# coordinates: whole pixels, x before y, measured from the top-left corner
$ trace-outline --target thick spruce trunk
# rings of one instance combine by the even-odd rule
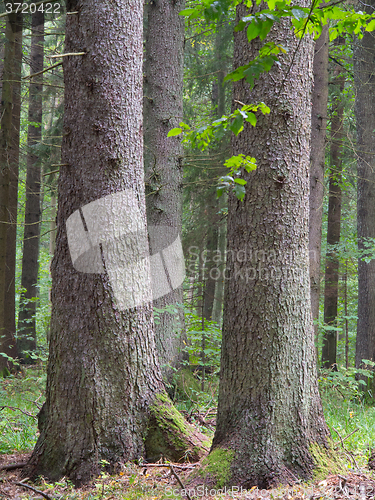
[[[22,266],[21,286],[26,291],[21,293],[21,303],[18,321],[18,336],[17,343],[21,360],[28,363],[33,363],[30,353],[36,350],[36,324],[35,320],[36,304],[35,298],[39,296],[37,287],[39,264],[40,223],[41,215],[41,164],[38,156],[33,149],[42,140],[42,122],[43,100],[42,94],[43,86],[43,75],[31,78],[29,90],[29,105],[28,120],[33,123],[28,126],[27,155],[26,195]],[[30,74],[34,74],[43,70],[44,52],[44,12],[36,11],[32,16],[32,29]]]
[[[146,6],[147,21],[144,72],[145,70],[144,89],[144,153],[147,215],[151,255],[158,253],[181,237],[182,223],[182,164],[183,150],[180,137],[167,137],[168,131],[179,124],[183,116],[182,102],[183,72],[184,17],[179,15],[184,6],[184,0],[158,0],[148,2]],[[162,296],[154,299],[154,307],[160,310],[155,326],[156,345],[164,378],[167,382],[171,381],[175,369],[179,367],[184,355],[183,351],[186,339],[184,317],[182,308],[183,294],[182,285]]]
[[[100,471],[100,460],[107,460],[112,467],[116,462],[137,460],[147,452],[153,456],[163,454],[177,460],[190,453],[196,460],[201,450],[199,436],[192,436],[190,428],[170,405],[165,394],[154,341],[150,273],[147,256],[146,214],[144,190],[142,113],[142,2],[138,0],[103,1],[99,4],[94,0],[67,1],[67,15],[65,53],[85,52],[85,55],[64,57],[65,105],[62,150],[62,163],[59,176],[56,250],[52,264],[52,309],[50,350],[47,375],[46,402],[39,417],[40,436],[24,474],[31,478],[42,474],[52,480],[65,475],[77,485],[84,483]],[[133,271],[132,255],[139,260],[137,270]]]
[[[327,445],[328,430],[325,423],[318,388],[310,296],[308,232],[309,198],[309,148],[311,125],[311,96],[313,45],[308,36],[300,43],[295,37],[288,20],[282,20],[271,32],[270,39],[288,47],[288,53],[281,57],[281,67],[275,66],[257,81],[253,90],[243,80],[234,84],[234,107],[237,101],[248,103],[263,101],[272,109],[268,116],[259,116],[256,129],[247,126],[233,141],[233,154],[249,154],[257,159],[257,170],[244,176],[248,180],[244,202],[239,202],[232,193],[229,198],[228,233],[227,283],[225,296],[221,372],[216,430],[210,455],[212,460],[221,453],[226,456],[228,467],[225,482],[230,485],[236,484],[246,488],[255,485],[265,487],[276,483],[311,477],[314,466],[313,447]],[[234,66],[243,65],[254,56],[259,42],[247,43],[246,31],[235,33]],[[237,19],[247,14],[243,6],[237,6]]]
[[[11,147],[9,152],[10,166],[9,200],[8,205],[8,219],[7,238],[6,261],[6,276],[4,310],[4,325],[7,338],[15,338],[16,328],[15,291],[16,267],[17,216],[18,198],[18,182],[20,150],[20,124],[21,102],[21,86],[22,52],[23,13],[19,12],[16,17],[14,60],[13,95],[13,111],[12,122]]]
[[[365,248],[364,242],[365,238],[375,238],[375,144],[373,135],[375,128],[375,98],[373,85],[368,83],[373,81],[375,70],[375,47],[373,33],[365,32],[362,39],[356,41],[354,48],[355,103],[355,111],[357,130],[357,226],[359,251]],[[358,259],[358,315],[356,345],[356,357],[355,361],[356,367],[360,367],[363,359],[375,360],[375,258],[368,262]],[[375,1],[371,0],[362,8],[367,12],[373,12]]]
[[[331,128],[330,163],[329,182],[329,202],[328,211],[327,244],[325,275],[324,304],[324,323],[332,327],[337,326],[338,302],[339,267],[339,259],[337,254],[337,250],[333,249],[331,245],[336,245],[340,242],[342,193],[340,182],[342,178],[342,144],[344,139],[343,120],[344,105],[341,97],[344,89],[345,79],[342,74],[342,68],[336,65],[333,81],[337,94],[334,98],[332,107]],[[337,331],[333,330],[324,331],[322,353],[322,365],[327,368],[336,366],[337,342]]]
[[[312,96],[311,148],[310,183],[310,196],[309,201],[310,205],[309,220],[309,254],[310,276],[311,304],[313,320],[318,320],[319,316],[320,283],[321,273],[321,249],[324,188],[325,154],[326,138],[328,91],[328,62],[329,28],[327,24],[323,27],[321,35],[315,44],[313,69],[314,79],[314,86]],[[314,327],[316,339],[318,332],[317,323]]]
[[[4,52],[3,79],[1,103],[0,136],[0,374],[6,375],[13,366],[10,358],[16,358],[18,354],[14,334],[10,331],[6,330],[6,316],[5,312],[7,276],[6,269],[7,243],[7,236],[9,224],[9,208],[11,177],[11,166],[13,154],[12,147],[13,100],[13,94],[15,50],[15,46],[17,38],[17,14],[11,14],[7,16],[5,34],[6,41]]]

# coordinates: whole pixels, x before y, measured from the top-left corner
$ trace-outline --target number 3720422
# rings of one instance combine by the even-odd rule
[[[29,13],[33,14],[37,11],[47,13],[61,14],[61,3],[41,2],[37,3],[6,3],[6,12],[9,13],[13,12],[17,13],[20,12],[25,13]]]

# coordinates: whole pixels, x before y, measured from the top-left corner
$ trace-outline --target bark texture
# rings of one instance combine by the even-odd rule
[[[321,245],[324,190],[325,154],[326,136],[328,92],[328,58],[329,30],[328,25],[323,27],[321,35],[315,44],[313,69],[314,79],[314,86],[312,96],[311,148],[310,181],[310,196],[309,200],[310,204],[309,223],[309,253],[310,275],[311,303],[313,320],[318,320],[319,316],[319,309],[321,266]],[[318,326],[314,325],[316,339]]]
[[[257,159],[257,170],[245,176],[248,181],[244,202],[240,202],[231,194],[229,198],[227,275],[224,309],[222,355],[217,424],[211,452],[212,456],[220,450],[227,454],[229,463],[225,484],[236,484],[246,488],[256,485],[263,488],[274,484],[311,476],[314,466],[311,446],[327,446],[328,430],[325,423],[317,383],[316,364],[311,310],[308,255],[309,175],[309,148],[311,125],[311,98],[313,45],[308,36],[299,45],[287,20],[282,20],[271,32],[270,39],[288,47],[288,54],[281,56],[281,67],[276,66],[256,82],[253,91],[244,80],[234,84],[233,99],[245,103],[264,101],[271,109],[270,115],[258,117],[258,123],[255,129],[247,125],[241,134],[233,140],[233,154],[249,154]],[[254,57],[259,41],[247,42],[246,31],[235,33],[235,66],[243,65]],[[237,6],[237,19],[247,14],[243,6]]]
[[[62,162],[59,176],[56,250],[52,264],[52,311],[50,349],[47,377],[46,402],[39,416],[40,436],[24,474],[31,478],[41,474],[53,480],[63,476],[69,477],[76,485],[84,483],[100,471],[100,461],[104,459],[112,466],[116,463],[139,459],[145,452],[145,446],[152,438],[152,432],[146,432],[156,404],[165,393],[154,342],[150,276],[149,267],[145,266],[144,278],[137,276],[137,283],[123,283],[133,294],[137,284],[145,291],[147,301],[123,310],[114,294],[115,280],[110,277],[110,261],[104,255],[126,256],[127,245],[137,244],[141,255],[147,248],[143,165],[142,94],[142,6],[141,0],[102,1],[99,6],[95,0],[67,1],[67,12],[79,12],[67,16],[65,53],[86,52],[84,56],[64,57],[65,103]],[[118,236],[112,241],[95,245],[97,259],[86,263],[94,266],[95,273],[77,271],[73,265],[68,245],[67,220],[75,212],[85,232],[95,237],[92,227],[105,231],[108,225],[118,229],[124,217],[135,222],[146,237],[139,239]],[[86,215],[87,204],[98,201],[109,194],[112,201],[125,192],[133,193],[132,202],[111,210],[103,217],[101,209],[89,219]]]
[[[145,144],[144,153],[147,215],[150,247],[151,254],[155,254],[172,244],[177,237],[181,237],[182,223],[182,162],[183,150],[180,137],[167,137],[168,131],[178,125],[183,117],[182,101],[183,77],[184,18],[178,14],[184,8],[185,0],[159,0],[148,2],[146,6],[147,19],[144,73],[144,136]],[[163,374],[166,381],[170,382],[174,372],[184,357],[185,324],[182,307],[183,299],[182,285],[168,294],[154,300],[154,307],[160,310],[155,326],[156,345]]]
[[[33,123],[28,126],[27,153],[26,193],[25,216],[25,223],[23,245],[21,286],[26,291],[21,293],[21,304],[18,321],[18,335],[17,344],[21,361],[29,363],[33,363],[33,358],[29,356],[36,348],[36,326],[35,317],[37,304],[35,300],[38,296],[38,282],[41,206],[41,162],[35,151],[35,146],[39,144],[42,138],[43,99],[42,95],[43,85],[43,75],[39,75],[31,79],[29,90],[29,103],[28,120]],[[44,54],[44,12],[36,11],[32,16],[32,27],[30,75],[43,70]]]
[[[357,130],[357,229],[359,250],[364,250],[364,238],[375,238],[375,144],[373,134],[375,127],[375,47],[373,33],[365,32],[362,39],[356,41],[354,48],[355,102],[355,111]],[[359,258],[358,265],[358,313],[356,347],[356,367],[360,367],[363,359],[375,360],[375,259],[367,263]],[[373,12],[375,2],[372,0],[363,7],[366,12]]]
[[[15,48],[17,36],[17,14],[10,14],[7,18],[6,22],[5,37],[6,39],[4,53],[3,80],[1,106],[0,139],[0,374],[6,375],[13,366],[9,357],[17,358],[17,354],[16,341],[14,335],[10,332],[5,330],[5,307],[6,285],[6,263],[9,208],[11,174],[12,154],[12,132],[13,110],[13,89]],[[5,356],[1,355],[2,352]]]
[[[16,257],[17,223],[18,187],[19,162],[20,152],[20,123],[21,101],[21,79],[22,57],[22,41],[23,15],[20,11],[16,16],[14,59],[14,68],[13,89],[11,146],[9,151],[10,167],[9,197],[8,210],[7,244],[6,255],[5,295],[4,308],[4,325],[7,338],[15,338],[16,330],[15,289]]]
[[[334,77],[332,82],[335,86],[335,90],[336,94],[333,99],[331,125],[330,167],[329,178],[329,198],[328,215],[327,238],[327,248],[325,274],[324,307],[324,323],[333,327],[337,325],[338,301],[339,261],[336,250],[329,245],[338,245],[340,239],[342,192],[340,183],[342,178],[342,144],[344,139],[343,120],[344,105],[341,97],[344,89],[345,79],[342,74],[342,70],[337,64],[334,70]],[[322,363],[324,367],[328,368],[336,365],[337,343],[337,332],[334,330],[324,331],[322,353]]]

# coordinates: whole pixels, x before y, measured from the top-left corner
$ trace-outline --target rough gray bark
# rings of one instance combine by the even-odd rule
[[[340,242],[342,190],[340,185],[342,176],[342,144],[344,139],[343,120],[344,105],[341,97],[344,89],[345,79],[342,73],[342,68],[336,64],[334,71],[334,77],[332,83],[336,86],[337,96],[333,99],[331,125],[331,133],[329,191],[328,221],[327,230],[327,247],[325,273],[324,306],[324,323],[330,326],[337,326],[338,301],[339,261],[336,251],[329,245],[336,245]],[[323,338],[322,357],[322,363],[324,367],[328,368],[336,365],[337,343],[337,332],[334,330],[324,332]],[[342,43],[339,38],[334,42]]]
[[[318,320],[319,314],[320,283],[322,223],[324,191],[325,152],[326,138],[328,91],[328,60],[329,28],[326,24],[322,29],[321,35],[315,44],[313,69],[314,79],[314,86],[312,96],[311,150],[310,179],[310,196],[309,200],[310,204],[309,223],[309,254],[310,276],[311,304],[313,320]],[[317,339],[318,325],[314,325],[315,337]]]
[[[184,18],[178,14],[184,7],[184,0],[160,0],[148,2],[146,6],[147,21],[144,73],[144,146],[147,217],[149,229],[150,254],[157,253],[171,244],[181,235],[182,225],[182,164],[183,150],[180,137],[167,137],[168,131],[179,124],[183,116],[182,101],[183,79]],[[184,317],[182,308],[183,298],[182,285],[168,294],[154,300],[154,307],[164,311],[159,313],[155,326],[156,345],[164,378],[170,383],[174,372],[184,358],[184,339],[186,339]]]
[[[36,308],[35,298],[38,297],[38,289],[37,285],[39,265],[39,250],[41,207],[41,164],[38,156],[33,149],[42,140],[42,126],[36,126],[31,123],[28,127],[27,152],[25,223],[23,242],[22,270],[21,285],[26,291],[21,293],[21,304],[18,321],[18,336],[17,343],[21,360],[28,363],[33,363],[30,353],[36,350],[36,324],[35,320]],[[44,56],[44,12],[37,11],[32,15],[31,40],[31,54],[30,73],[34,74],[43,70]],[[43,85],[43,75],[39,75],[31,79],[29,90],[29,105],[28,118],[30,122],[42,124],[43,99],[42,95]]]
[[[6,285],[6,256],[7,250],[8,214],[10,194],[10,185],[11,179],[10,168],[12,160],[12,145],[13,95],[15,44],[17,36],[17,18],[16,14],[11,14],[7,17],[5,35],[6,39],[4,53],[3,78],[1,105],[0,138],[0,374],[6,375],[13,366],[7,355],[13,358],[17,358],[17,351],[15,338],[12,332],[6,332],[5,327],[5,307]],[[5,356],[1,355],[2,352]]]
[[[59,176],[56,250],[51,268],[53,284],[50,350],[47,375],[46,402],[39,417],[40,436],[24,474],[31,478],[41,474],[53,481],[65,475],[77,485],[84,483],[100,471],[100,460],[107,460],[112,468],[115,463],[140,459],[146,450],[155,454],[159,445],[153,439],[158,430],[163,452],[167,446],[166,430],[172,430],[177,418],[169,410],[154,342],[150,274],[146,259],[140,261],[141,274],[133,275],[134,281],[116,282],[116,272],[120,274],[126,269],[129,246],[133,254],[146,256],[147,246],[143,163],[142,96],[142,0],[102,1],[99,6],[96,0],[69,0],[67,4],[67,12],[79,12],[67,16],[65,53],[86,52],[84,56],[64,57],[65,105],[61,167]],[[96,238],[95,229],[105,236],[107,228],[113,228],[114,238],[85,248],[87,255],[95,258],[80,262],[70,252],[86,238]],[[133,299],[139,291],[143,300],[130,307],[123,307],[121,296],[115,295],[116,286]],[[76,226],[85,233],[70,233],[69,248],[67,230],[74,217],[80,222]],[[103,200],[125,200],[121,206],[107,206],[108,211],[100,209]],[[184,440],[180,448],[179,459],[186,453],[198,454]],[[136,223],[135,238],[122,233],[124,220],[131,229]],[[156,425],[154,420],[168,415],[169,424]],[[89,207],[99,207],[98,212],[89,212]],[[119,266],[114,268],[114,257],[118,259]],[[77,271],[76,267],[82,265],[85,272]],[[151,419],[153,430],[147,431]]]
[[[373,137],[373,132],[375,128],[375,101],[374,94],[375,90],[372,84],[375,72],[375,47],[373,33],[365,32],[362,39],[356,41],[354,48],[354,55],[355,109],[357,132],[357,226],[359,251],[364,249],[363,239],[368,238],[375,238],[375,143]],[[360,367],[363,359],[375,359],[375,259],[367,263],[359,258],[358,265],[358,313],[356,347],[356,367]],[[374,0],[372,0],[363,6],[363,10],[369,13],[373,11],[375,4]]]
[[[12,123],[11,146],[9,151],[10,167],[9,201],[8,206],[8,221],[7,236],[5,290],[6,288],[4,308],[4,325],[7,337],[15,339],[16,328],[15,293],[16,265],[17,216],[18,194],[18,181],[20,149],[20,124],[21,102],[21,80],[22,58],[22,41],[23,15],[20,11],[16,16],[15,40],[14,64],[12,118]]]
[[[225,293],[220,384],[216,430],[211,453],[219,449],[232,452],[226,484],[233,485],[267,487],[272,484],[310,477],[314,467],[312,446],[327,446],[328,430],[325,423],[318,390],[308,268],[309,148],[311,125],[311,96],[313,45],[308,36],[299,44],[292,31],[289,20],[283,20],[271,31],[269,39],[287,46],[289,52],[281,57],[281,67],[275,66],[257,81],[253,90],[243,81],[234,83],[233,99],[244,103],[265,102],[271,109],[270,115],[259,116],[256,128],[252,129],[247,124],[243,132],[233,139],[233,154],[249,154],[257,159],[257,170],[244,176],[248,180],[244,202],[239,202],[232,193],[229,198],[228,229],[227,285]],[[259,41],[247,42],[246,31],[235,33],[235,66],[243,65],[255,56]],[[246,13],[244,6],[237,6],[237,19]]]

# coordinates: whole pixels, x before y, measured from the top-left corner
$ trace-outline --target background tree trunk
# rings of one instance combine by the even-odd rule
[[[100,24],[96,0],[69,0],[66,11],[80,13],[67,16],[65,53],[86,52],[84,56],[64,57],[65,104],[62,158],[59,181],[56,249],[52,265],[52,309],[50,350],[47,375],[46,402],[39,416],[40,436],[24,474],[31,478],[41,474],[52,480],[65,476],[78,485],[86,482],[100,471],[100,460],[107,460],[110,464],[139,459],[145,453],[145,447],[154,453],[159,449],[154,440],[157,430],[165,450],[167,440],[164,434],[179,421],[181,425],[173,430],[175,435],[183,434],[179,457],[191,452],[195,457],[197,449],[189,445],[182,416],[171,410],[165,395],[154,343],[150,270],[146,259],[140,259],[138,272],[122,277],[127,268],[129,254],[147,257],[146,215],[144,189],[142,113],[142,4],[140,0],[103,1],[100,5]],[[91,246],[81,247],[86,238],[92,240]],[[129,228],[136,228],[130,235],[122,232]]]
[[[22,53],[22,43],[23,15],[20,11],[16,16],[15,39],[13,91],[13,109],[12,124],[11,145],[9,153],[10,163],[10,173],[8,217],[6,261],[5,290],[4,313],[4,325],[7,338],[15,338],[16,332],[16,314],[15,293],[16,271],[16,252],[17,230],[18,183],[20,150],[20,124],[21,102],[21,85]]]
[[[333,98],[331,126],[330,168],[329,185],[329,202],[328,211],[327,244],[325,275],[324,306],[324,321],[326,325],[333,327],[337,327],[338,299],[339,265],[339,259],[337,255],[337,250],[332,250],[331,245],[336,245],[340,242],[342,192],[341,188],[342,172],[342,144],[344,139],[343,122],[343,117],[344,107],[342,99],[342,95],[344,88],[345,78],[342,74],[342,69],[339,65],[335,65],[333,83],[338,94]],[[324,332],[323,338],[322,359],[322,363],[324,367],[328,368],[336,365],[337,341],[337,330],[329,330]],[[336,39],[335,43],[343,43],[341,39]]]
[[[329,29],[328,25],[324,25],[320,36],[315,45],[313,72],[314,76],[314,86],[312,96],[311,150],[310,181],[310,189],[309,238],[310,290],[311,288],[311,303],[313,320],[317,320],[319,316],[320,282],[322,225],[324,190],[325,153],[327,118],[328,88],[328,61]],[[318,325],[314,325],[315,337],[317,340]]]
[[[7,16],[5,35],[6,39],[4,54],[2,98],[0,129],[0,374],[6,375],[13,366],[9,357],[16,358],[17,356],[16,340],[12,332],[6,332],[5,327],[5,307],[6,285],[6,266],[8,219],[9,215],[10,183],[10,168],[12,160],[12,145],[13,95],[15,47],[17,35],[17,14],[11,14]]]
[[[33,123],[28,125],[26,190],[25,223],[23,245],[21,286],[26,291],[21,293],[21,302],[18,323],[18,338],[17,343],[21,360],[31,364],[34,360],[29,354],[36,350],[36,325],[35,321],[36,305],[35,299],[38,295],[38,280],[41,207],[41,161],[33,148],[42,140],[42,122],[43,100],[42,94],[43,86],[43,74],[30,79],[29,98],[29,107],[28,120]],[[44,12],[36,11],[32,16],[32,29],[30,73],[34,74],[43,70],[44,56]],[[41,125],[36,127],[34,123]]]
[[[375,144],[373,134],[375,127],[375,90],[372,84],[375,72],[375,46],[373,33],[365,32],[362,40],[357,40],[354,46],[354,55],[355,111],[357,130],[357,219],[358,245],[361,252],[365,247],[364,243],[366,238],[375,238]],[[375,258],[368,262],[358,259],[358,315],[356,345],[356,356],[355,361],[356,367],[361,367],[363,359],[375,360]],[[372,0],[363,6],[363,10],[368,13],[373,12],[375,2]]]
[[[229,198],[228,231],[227,285],[225,294],[220,384],[216,430],[211,452],[213,458],[219,449],[229,454],[229,467],[226,484],[240,484],[245,488],[256,485],[263,488],[276,483],[311,477],[314,464],[311,447],[315,445],[326,446],[328,433],[318,393],[308,265],[309,161],[309,146],[311,125],[312,41],[307,37],[301,42],[296,40],[288,20],[282,20],[271,32],[269,40],[288,46],[288,54],[281,57],[281,64],[257,80],[252,92],[245,81],[234,82],[233,99],[244,103],[265,102],[271,109],[270,115],[259,117],[255,130],[246,124],[244,131],[233,139],[233,154],[249,154],[257,159],[257,170],[245,176],[248,180],[244,202],[239,202],[232,193]],[[235,33],[234,67],[245,64],[254,57],[260,41],[249,43],[245,31]],[[244,6],[237,6],[237,21],[247,13]]]
[[[183,64],[184,18],[178,14],[184,7],[184,0],[159,0],[148,2],[146,7],[147,19],[145,55],[144,106],[145,173],[147,216],[149,231],[149,239],[151,255],[157,253],[172,244],[176,239],[181,237],[182,225],[182,164],[183,150],[180,137],[167,137],[168,131],[179,124],[183,117],[182,91],[183,87]],[[165,295],[154,300],[154,307],[160,310],[155,326],[156,345],[163,374],[166,381],[171,382],[174,371],[185,357],[183,351],[186,338],[184,316],[182,307],[183,299],[182,285]]]

